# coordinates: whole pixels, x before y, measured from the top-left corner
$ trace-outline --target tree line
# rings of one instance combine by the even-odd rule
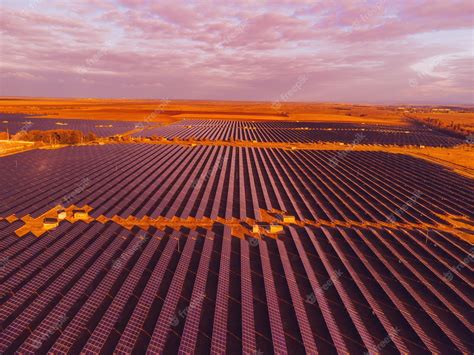
[[[81,131],[77,130],[64,130],[49,130],[45,131],[37,130],[22,131],[18,132],[11,137],[12,140],[20,141],[24,141],[43,142],[49,144],[76,144],[93,141],[97,139],[97,135],[91,132],[85,134]]]

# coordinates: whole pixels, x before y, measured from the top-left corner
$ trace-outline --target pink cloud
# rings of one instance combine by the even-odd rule
[[[37,6],[21,12],[13,6],[0,5],[0,67],[0,95],[86,96],[118,97],[273,100],[290,89],[301,74],[307,75],[308,80],[292,99],[303,100],[384,102],[412,100],[415,96],[425,101],[462,102],[473,103],[472,11],[474,6],[468,1],[458,1],[450,5],[440,0],[395,1],[381,0],[308,1],[304,0],[279,0],[231,2],[201,1],[191,3],[183,0],[157,2],[145,0],[91,0],[67,3],[53,0],[54,10]],[[437,68],[444,76],[428,75],[420,76],[413,67],[434,56],[442,58]]]

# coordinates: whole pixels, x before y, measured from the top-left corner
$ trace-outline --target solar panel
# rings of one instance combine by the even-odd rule
[[[61,328],[65,326],[68,320],[67,314],[83,295],[89,286],[90,287],[97,276],[110,260],[109,257],[115,253],[123,241],[119,238],[114,238],[112,242],[87,270],[84,274],[54,307],[34,330],[30,336],[26,339],[18,350],[20,352],[29,351],[43,341],[44,335],[49,333],[52,329]],[[107,236],[110,232],[106,231],[101,232],[103,236]],[[104,238],[104,242],[108,239]]]
[[[310,229],[307,229],[307,233],[321,260],[329,276],[332,283],[336,289],[344,305],[366,348],[371,352],[377,351],[377,341],[373,337],[366,324],[366,320],[360,312],[342,283],[337,273],[330,261],[328,256],[318,240]],[[322,227],[322,231],[328,239],[330,233],[326,228]],[[362,312],[366,312],[365,308]]]
[[[370,272],[374,279],[378,280],[380,285],[391,300],[394,303],[423,342],[426,347],[433,353],[439,353],[441,350],[435,342],[429,335],[416,318],[416,314],[412,314],[412,312],[408,305],[401,299],[401,295],[397,292],[393,292],[397,289],[392,289],[384,279],[383,275],[370,263],[365,254],[360,251],[358,247],[351,238],[348,238],[345,234],[341,234],[345,239],[365,266]],[[360,235],[360,231],[356,230],[356,234]]]
[[[290,227],[289,230],[298,252],[298,254],[302,262],[307,276],[313,290],[313,294],[308,298],[313,299],[317,302],[330,333],[332,339],[337,351],[349,353],[347,342],[343,335],[342,331],[336,321],[335,316],[329,304],[328,299],[319,291],[323,288],[320,282],[319,282],[311,265],[305,250],[301,243],[299,235],[294,228]]]
[[[170,330],[177,311],[176,307],[180,298],[184,282],[195,246],[195,237],[197,236],[197,232],[191,231],[187,239],[177,267],[174,273],[172,281],[167,293],[166,297],[150,341],[148,348],[148,352],[157,353],[162,353]]]
[[[147,315],[150,310],[154,300],[158,293],[159,288],[163,280],[166,270],[177,245],[177,239],[181,233],[173,231],[168,240],[165,248],[157,264],[153,270],[151,275],[139,300],[116,347],[117,351],[121,353],[131,353],[142,329]]]
[[[241,239],[240,243],[241,247],[241,297],[242,319],[242,352],[248,354],[255,353],[257,350],[255,335],[255,329],[253,297],[254,292],[253,291],[251,274],[250,261],[249,244],[245,239]]]
[[[81,252],[81,247],[85,245],[95,234],[84,233],[75,246],[76,251],[81,255],[72,264],[68,265],[58,277],[44,289],[26,309],[8,325],[4,321],[3,324],[5,328],[2,332],[4,336],[0,341],[0,348],[3,353],[11,344],[9,341],[19,336],[28,326],[31,320],[36,319],[45,309],[60,293],[63,288],[77,275],[81,273],[81,271],[89,261],[92,255]],[[35,286],[47,281],[48,276],[51,277],[53,273],[65,266],[73,255],[71,252],[71,255],[56,259],[50,265],[43,270],[43,272],[23,289],[32,292],[36,291]],[[8,311],[15,310],[28,295],[23,292],[24,297],[19,296],[21,291],[13,296],[7,303]],[[97,239],[88,247],[96,251],[107,241],[102,239]],[[2,320],[4,320],[3,315],[10,315],[1,312]],[[64,263],[59,267],[59,261]]]
[[[231,233],[230,228],[226,226],[224,229],[224,233],[222,239],[222,246],[220,263],[218,280],[216,301],[212,334],[211,352],[218,353],[225,352],[226,348],[227,333],[228,311],[229,283],[231,244]]]
[[[146,237],[145,239],[135,237],[134,242],[134,250],[133,254],[129,255],[122,254],[118,261],[125,264],[135,253],[139,253],[140,256],[128,275],[121,285],[120,289],[113,299],[111,304],[90,336],[87,342],[83,347],[83,351],[97,352],[101,352],[110,334],[114,329],[114,327],[121,313],[129,300],[133,295],[133,291],[139,282],[140,278],[158,246],[160,242],[158,239]],[[146,239],[150,239],[144,248],[142,245],[147,242]]]
[[[287,252],[284,244],[281,240],[277,240],[277,244],[287,283],[298,322],[305,349],[309,353],[316,354],[318,351],[305,308],[292,267],[289,261]]]
[[[128,237],[133,239],[125,248],[119,256],[122,255],[122,262],[113,262],[112,256],[109,257],[109,270],[105,275],[105,276],[95,288],[91,294],[75,315],[70,321],[65,329],[52,347],[50,351],[61,351],[68,352],[77,340],[80,334],[86,331],[86,326],[89,321],[105,298],[109,297],[109,293],[115,283],[123,270],[130,255],[133,255],[137,248],[139,242],[138,238],[133,238],[133,235]]]
[[[220,206],[223,193],[225,177],[227,169],[227,165],[228,164],[224,163],[222,167],[218,173],[217,173],[219,177],[218,180],[218,184],[215,193],[214,199],[210,216],[211,219],[215,219],[218,217],[219,213],[219,208]],[[231,150],[229,147],[224,147],[225,151],[224,162],[227,162],[229,158],[229,154]]]
[[[188,307],[186,310],[186,318],[182,336],[181,337],[179,352],[182,353],[191,353],[195,350],[202,310],[202,306],[205,296],[206,286],[214,238],[216,237],[213,232],[207,231],[205,240],[199,264],[191,297]]]
[[[260,254],[266,297],[271,329],[274,352],[279,354],[288,352],[282,322],[278,299],[276,291],[270,263],[268,249],[265,241],[261,240],[259,243]]]
[[[21,289],[17,290],[14,288],[24,279],[29,275],[23,274],[21,279],[15,278],[11,278],[12,282],[7,281],[4,285],[5,289],[10,290],[16,290],[14,295],[4,304],[0,310],[0,322],[4,322],[7,317],[8,317],[30,297],[54,275],[65,266],[73,256],[75,251],[77,252],[93,237],[94,233],[86,234],[83,238],[75,239],[84,231],[81,225],[75,225],[72,231],[66,234],[68,236],[62,236],[63,240],[57,244],[58,252],[67,245],[69,239],[69,246],[67,253],[63,253],[61,257],[50,260],[52,254],[44,253],[39,257],[39,262],[31,266],[39,269],[38,273],[28,279],[28,281]],[[101,225],[94,225],[93,229],[97,230],[101,228]],[[46,265],[42,264],[47,260],[51,262]]]
[[[199,177],[189,178],[190,185],[182,190],[185,190],[191,189],[192,193],[187,201],[182,213],[181,213],[180,217],[184,219],[188,218],[195,203],[197,203],[197,196],[203,188],[208,194],[203,197],[201,202],[207,202],[209,197],[211,178],[213,182],[212,178],[219,166],[220,162],[220,153],[217,159],[218,164],[216,164],[216,154],[218,150],[218,147],[211,147],[212,152],[205,165]],[[201,211],[203,215],[204,210]],[[202,218],[200,216],[195,218]],[[211,162],[212,164],[212,171],[211,168]]]
[[[453,313],[443,312],[438,308],[431,305],[428,301],[433,295],[422,294],[420,290],[407,278],[403,278],[397,267],[389,263],[387,259],[382,257],[378,251],[372,246],[372,242],[368,239],[368,245],[370,245],[372,250],[379,256],[384,264],[400,282],[410,294],[433,320],[443,331],[456,346],[463,351],[469,352],[468,346],[465,342],[465,340],[458,336],[459,328],[455,326],[452,320]],[[376,230],[372,230],[373,234],[400,260],[406,260],[403,256],[398,253],[379,234]],[[402,264],[417,275],[420,274],[406,261]],[[431,292],[436,292],[432,287]]]

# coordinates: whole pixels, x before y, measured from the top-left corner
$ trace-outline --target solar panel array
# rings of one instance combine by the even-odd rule
[[[35,118],[31,116],[22,114],[10,114],[0,113],[0,132],[5,132],[7,131],[12,135],[20,131],[41,130],[57,130],[61,129],[66,130],[77,130],[81,131],[85,134],[91,132],[100,137],[112,136],[117,134],[121,134],[134,129],[138,122],[137,122],[102,120],[64,119],[60,118]]]
[[[421,125],[409,125],[403,126],[368,124],[312,122],[266,121],[199,120],[195,119],[188,119],[166,126],[151,128],[132,134],[136,137],[147,137],[156,136],[171,139],[175,137],[185,139],[232,140],[270,142],[300,142],[304,143],[327,142],[337,142],[367,144],[402,145],[451,146],[463,143],[463,140]]]
[[[151,217],[212,218],[260,219],[260,209],[287,211],[299,220],[354,221],[385,222],[392,217],[396,222],[411,223],[447,224],[438,214],[473,217],[472,209],[474,184],[472,180],[453,173],[437,165],[408,156],[382,152],[356,151],[341,155],[339,151],[290,151],[273,149],[215,146],[185,147],[177,145],[109,145],[105,146],[72,147],[51,151],[46,150],[26,152],[20,155],[1,158],[1,169],[9,173],[0,175],[0,218],[15,214],[19,218],[28,214],[38,216],[60,203],[66,205],[92,206],[91,216]]]
[[[37,150],[0,158],[0,194],[0,353],[115,353],[119,354],[192,353],[425,353],[467,353],[473,348],[472,323],[473,246],[455,235],[447,217],[473,222],[473,181],[437,165],[405,155],[371,151],[291,150],[226,146],[200,146],[131,144],[73,147],[56,150]],[[18,237],[14,232],[24,223],[11,217],[38,216],[59,204],[91,207],[91,221],[63,222],[38,238],[31,233]],[[263,221],[270,210],[282,210],[296,217],[296,222],[274,237],[234,233],[230,226],[239,224],[239,232],[257,221]],[[298,123],[261,123],[257,130],[242,127],[243,123],[225,128],[254,131],[302,131]],[[154,218],[175,227],[121,227],[116,218]],[[182,222],[196,222],[192,228],[175,226]],[[350,124],[337,129],[351,131]]]
[[[29,235],[19,239],[13,234],[9,224],[0,223],[1,256],[6,261],[2,266],[0,353],[113,353],[188,353],[213,349],[215,353],[229,352],[308,353],[350,352],[467,353],[472,349],[471,285],[473,274],[472,266],[467,261],[474,250],[469,244],[446,232],[434,231],[425,236],[422,230],[314,227],[289,227],[276,239],[265,237],[259,240],[246,237],[240,240],[231,236],[230,228],[215,226],[211,229],[126,230],[112,222],[65,223],[40,238]],[[232,313],[234,308],[241,314],[242,321]],[[230,267],[236,260],[241,267]]]

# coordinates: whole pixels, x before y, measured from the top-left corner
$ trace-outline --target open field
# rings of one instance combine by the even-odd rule
[[[432,112],[426,113],[422,112],[418,112],[413,116],[416,118],[427,119],[429,118],[438,120],[446,125],[451,124],[458,125],[464,128],[474,134],[474,112],[456,112],[444,113]]]
[[[55,129],[59,121],[70,129],[93,131],[100,138],[78,144],[40,144],[43,148],[0,157],[0,209],[0,353],[205,353],[212,352],[265,353],[376,353],[380,351],[398,353],[468,353],[472,347],[471,297],[474,232],[472,146],[459,136],[407,121],[394,109],[340,104],[282,104],[278,113],[267,103],[171,102],[138,118],[159,101],[51,100],[31,99],[31,108],[8,100],[1,105],[16,113],[2,114],[10,132]],[[34,111],[55,119],[27,117]],[[22,149],[23,142],[8,141],[4,144]]]
[[[3,156],[9,155],[28,150],[33,149],[34,149],[34,143],[32,142],[28,142],[4,140],[0,140],[0,157]]]
[[[185,116],[200,118],[204,115],[208,118],[222,119],[227,117],[233,119],[243,118],[248,119],[251,115],[255,120],[278,119],[288,119],[306,121],[331,121],[384,124],[403,124],[403,114],[394,108],[370,105],[291,103],[282,103],[276,106],[271,102],[198,101],[170,100],[165,98],[160,100],[78,99],[22,98],[11,98],[5,97],[0,99],[0,112],[29,114],[41,117],[58,118],[74,118],[104,120],[142,121],[146,119],[152,122],[172,122]]]
[[[288,119],[304,121],[325,122],[330,121],[375,124],[404,124],[404,117],[437,118],[447,123],[453,122],[457,124],[473,127],[474,123],[474,112],[472,107],[457,108],[447,112],[435,112],[429,107],[417,107],[407,106],[403,109],[394,106],[329,103],[294,103],[217,101],[198,101],[170,100],[166,98],[159,100],[96,99],[71,99],[0,97],[0,112],[13,113],[22,113],[54,118],[79,118],[83,119],[141,121],[146,117],[152,115],[151,121],[174,121],[170,116],[203,118],[202,114],[209,118],[219,118],[228,117],[232,119],[238,119],[239,115],[246,119],[251,115],[255,119]]]

